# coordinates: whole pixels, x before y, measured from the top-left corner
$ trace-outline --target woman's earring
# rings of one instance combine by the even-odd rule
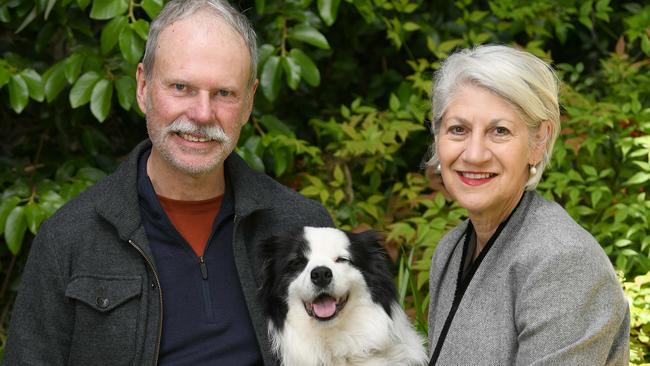
[[[441,174],[441,165],[442,164],[438,163],[435,168],[435,174],[441,175],[439,174]]]
[[[535,165],[530,165],[529,172],[532,177],[534,175],[537,174],[537,169]]]

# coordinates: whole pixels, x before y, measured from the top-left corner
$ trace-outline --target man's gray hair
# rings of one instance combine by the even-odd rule
[[[552,131],[547,139],[543,159],[537,166],[537,173],[530,176],[525,186],[525,190],[534,190],[545,168],[550,161],[554,145],[560,131],[560,112],[558,99],[559,83],[557,76],[549,64],[528,52],[501,45],[485,45],[462,50],[449,56],[436,73],[432,98],[432,131],[434,138],[434,145],[438,137],[442,118],[447,108],[462,87],[468,85],[472,85],[484,88],[496,94],[512,105],[531,132],[537,131],[543,121],[550,121]],[[426,164],[435,167],[439,162],[435,146],[433,146],[433,156]],[[528,141],[534,147],[535,141]]]
[[[150,28],[143,59],[143,65],[145,77],[149,79],[152,74],[155,60],[155,51],[157,47],[159,35],[164,29],[173,23],[181,20],[192,15],[201,10],[207,10],[211,12],[219,19],[223,21],[242,37],[248,49],[250,56],[250,69],[249,86],[253,85],[256,80],[257,70],[257,48],[256,35],[248,19],[225,0],[173,0],[166,4],[160,13],[152,22]]]

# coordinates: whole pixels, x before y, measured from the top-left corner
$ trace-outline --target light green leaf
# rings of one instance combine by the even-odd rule
[[[28,88],[30,97],[34,100],[41,102],[44,100],[44,90],[42,78],[35,70],[31,69],[26,69],[21,72],[22,77],[26,83]]]
[[[116,80],[114,84],[117,92],[118,101],[121,107],[125,110],[130,110],[131,107],[135,98],[136,83],[134,78],[130,76],[124,75]]]
[[[106,54],[111,51],[118,41],[121,32],[123,28],[127,26],[128,21],[126,16],[119,16],[114,18],[106,24],[102,30],[100,37],[100,50],[102,54]]]
[[[7,84],[9,81],[11,77],[11,73],[7,69],[1,62],[0,64],[0,88]]]
[[[41,207],[34,203],[30,202],[24,206],[24,213],[28,228],[32,234],[36,234],[40,225],[45,218],[45,212],[41,208]]]
[[[76,82],[71,89],[69,96],[69,101],[72,108],[77,108],[89,102],[92,94],[93,89],[100,77],[98,73],[94,71],[88,71],[81,76]]]
[[[400,102],[396,95],[391,93],[389,100],[389,104],[390,110],[395,112],[399,111],[400,107]]]
[[[267,44],[263,44],[258,50],[258,69],[260,69],[262,65],[264,65],[269,57],[274,54],[274,53],[276,49],[273,45]]]
[[[5,225],[5,241],[10,252],[15,256],[20,252],[25,233],[27,229],[27,224],[24,213],[24,206],[17,206],[12,209],[7,218]]]
[[[341,182],[341,184],[344,180],[344,175],[342,170],[339,165],[336,165],[334,171],[333,175],[336,182]]]
[[[11,76],[8,87],[9,94],[10,100],[10,104],[13,110],[18,114],[22,112],[27,105],[29,96],[29,92],[27,84],[20,74]]]
[[[313,86],[318,86],[320,83],[320,74],[318,69],[310,57],[306,55],[303,51],[297,48],[293,48],[289,53],[288,57],[294,60],[300,67],[300,72],[302,77],[308,85]]]
[[[107,20],[123,14],[128,10],[128,0],[94,0],[93,3],[90,14],[90,18],[98,20]]]
[[[96,83],[92,91],[90,103],[91,112],[99,122],[103,122],[109,114],[111,103],[113,90],[110,80],[102,79]]]
[[[20,198],[16,196],[12,196],[2,200],[0,204],[0,235],[4,234],[6,220],[9,214],[17,205],[20,202]]]
[[[330,26],[336,21],[338,10],[340,4],[340,0],[318,0],[317,2],[319,13],[321,17],[328,26]]]
[[[84,55],[80,53],[74,53],[64,61],[64,70],[65,76],[67,80],[70,84],[74,83],[77,79],[82,69],[83,64],[85,59]]]
[[[43,75],[45,97],[48,103],[51,103],[58,95],[65,86],[66,84],[64,65],[62,61],[49,68]]]
[[[81,167],[77,172],[76,176],[77,178],[86,180],[92,182],[96,182],[105,177],[106,173],[103,171],[99,169],[92,167]]]
[[[137,21],[131,24],[132,29],[134,30],[137,35],[145,41],[147,40],[150,26],[149,22],[146,21],[142,19],[138,19]]]
[[[31,23],[36,17],[38,13],[37,6],[34,6],[24,19],[20,26],[19,26],[15,32],[17,34],[19,33]]]
[[[144,52],[144,41],[129,27],[124,27],[120,33],[119,38],[119,46],[122,54],[128,62],[135,65],[135,64],[139,63],[141,59]]]
[[[271,56],[264,65],[263,68],[261,78],[261,85],[262,91],[265,97],[270,101],[274,101],[277,97],[279,93],[281,76],[282,76],[282,69],[279,64],[280,64],[280,56]]]
[[[86,9],[86,8],[90,3],[91,0],[76,0],[77,4],[82,11]]]
[[[281,64],[283,69],[286,76],[286,80],[288,85],[292,90],[296,90],[298,88],[300,81],[300,76],[301,72],[300,67],[296,61],[292,58],[288,57],[281,57]]]
[[[142,3],[142,7],[145,11],[146,12],[150,19],[154,19],[160,12],[162,10],[163,4],[163,0],[143,0]]]
[[[411,22],[407,22],[402,25],[404,30],[410,32],[412,32],[420,29],[420,27],[417,23]]]
[[[638,172],[625,182],[626,185],[632,185],[646,183],[644,182],[650,181],[650,173],[642,172]]]
[[[290,29],[289,36],[290,38],[307,43],[319,48],[326,49],[330,49],[330,45],[324,35],[315,28],[308,25],[302,24],[294,27]]]
[[[269,133],[275,133],[294,137],[294,134],[291,129],[287,124],[280,120],[276,117],[272,115],[263,115],[260,120],[260,123],[266,128]]]

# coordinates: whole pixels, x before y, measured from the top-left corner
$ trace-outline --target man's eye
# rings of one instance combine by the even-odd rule
[[[186,90],[186,85],[184,84],[177,83],[173,85],[175,86],[174,87],[176,91],[182,91]]]
[[[223,97],[228,97],[232,96],[233,93],[231,91],[223,89],[222,89],[218,91],[218,96]]]

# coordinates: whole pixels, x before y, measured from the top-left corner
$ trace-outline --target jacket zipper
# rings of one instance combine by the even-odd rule
[[[160,343],[162,335],[162,328],[163,308],[162,289],[160,285],[160,280],[155,268],[151,262],[140,247],[135,244],[134,240],[128,239],[129,244],[137,250],[145,260],[147,264],[151,270],[155,278],[158,289],[159,298],[160,312],[158,328],[158,333],[155,350],[154,357],[154,365],[157,364],[158,357],[159,355]]]

